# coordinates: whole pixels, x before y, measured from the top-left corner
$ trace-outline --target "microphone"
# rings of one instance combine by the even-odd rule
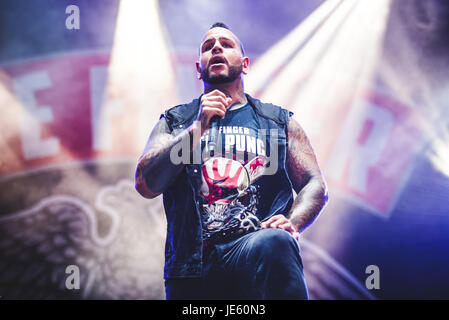
[[[209,137],[208,146],[210,154],[213,158],[215,152],[216,144],[216,142],[218,138],[218,125],[220,121],[220,116],[216,115],[211,118],[210,123]]]

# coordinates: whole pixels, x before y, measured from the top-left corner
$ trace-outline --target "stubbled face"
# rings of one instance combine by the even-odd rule
[[[239,78],[242,73],[246,74],[248,70],[248,63],[249,61],[247,57],[243,57],[239,41],[232,32],[227,29],[219,27],[217,27],[208,31],[203,39],[200,48],[200,53],[199,60],[196,64],[201,79],[205,82],[212,84],[231,82]]]

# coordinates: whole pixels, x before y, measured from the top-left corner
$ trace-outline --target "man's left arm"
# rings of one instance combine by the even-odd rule
[[[286,163],[288,173],[294,189],[297,194],[291,209],[287,216],[279,215],[274,216],[262,223],[262,228],[280,228],[290,232],[295,238],[313,222],[327,202],[328,197],[326,184],[319,168],[315,154],[307,137],[304,131],[298,123],[291,117],[288,127],[288,145]]]

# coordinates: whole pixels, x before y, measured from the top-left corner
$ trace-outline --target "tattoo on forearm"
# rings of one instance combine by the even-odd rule
[[[322,184],[318,179],[313,179],[298,193],[292,206],[290,213],[290,219],[297,229],[300,232],[307,228],[316,218],[325,205],[327,201],[327,195],[325,189]]]
[[[184,164],[173,164],[170,158],[170,152],[173,147],[184,139],[191,139],[193,132],[193,126],[183,131],[179,134],[175,136],[170,132],[165,120],[161,120],[154,129],[145,148],[143,153],[138,162],[135,176],[136,186],[141,189],[138,191],[148,196],[154,196],[163,192],[172,182],[184,167]]]
[[[292,119],[289,124],[289,133],[287,161],[287,168],[294,190],[298,193],[290,211],[287,216],[300,233],[302,231],[313,222],[327,202],[327,195],[326,186],[317,162],[315,154],[305,133],[301,127]]]

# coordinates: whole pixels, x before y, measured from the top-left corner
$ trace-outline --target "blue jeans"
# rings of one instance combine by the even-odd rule
[[[203,299],[207,300],[214,299],[308,299],[308,294],[303,272],[303,267],[297,242],[288,232],[280,229],[264,229],[245,235],[228,243],[215,245],[213,249],[205,253],[203,259],[203,276],[199,278],[173,278],[165,280],[166,299]]]

